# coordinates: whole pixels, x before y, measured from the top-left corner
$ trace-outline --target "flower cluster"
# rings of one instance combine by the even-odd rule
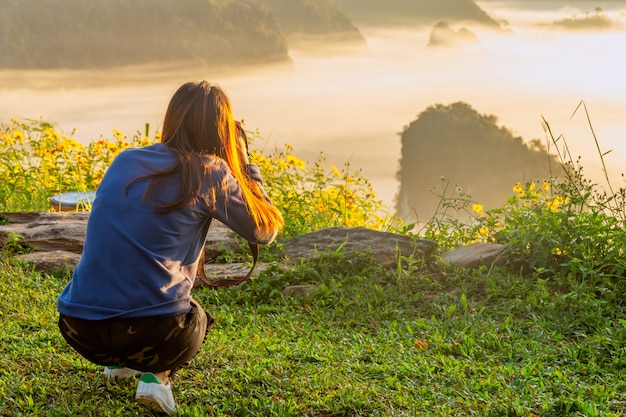
[[[49,199],[52,195],[68,191],[91,191],[96,189],[116,155],[126,148],[147,146],[162,139],[158,133],[152,139],[149,135],[147,125],[145,134],[138,133],[130,140],[119,130],[113,129],[111,139],[101,137],[85,145],[70,136],[63,135],[47,122],[28,120],[21,122],[14,120],[10,126],[0,131],[0,172],[7,180],[0,184],[0,210],[45,210],[50,208]],[[271,198],[282,211],[286,220],[285,235],[295,235],[333,226],[360,226],[380,230],[408,231],[410,227],[394,216],[381,216],[383,205],[376,195],[369,181],[347,164],[341,169],[326,163],[323,153],[312,165],[293,155],[293,147],[287,144],[284,150],[267,155],[253,151],[252,161],[260,166]],[[249,133],[250,144],[254,142],[256,134]]]
[[[286,221],[285,235],[293,235],[335,226],[361,226],[379,230],[389,226],[379,212],[383,206],[368,180],[363,177],[359,171],[353,171],[347,163],[342,170],[331,164],[325,165],[325,157],[322,152],[316,162],[309,164],[292,154],[293,147],[287,143],[284,150],[267,156],[257,152],[252,152],[252,161],[260,166],[271,198],[276,205],[281,208]]]
[[[97,188],[106,170],[116,155],[126,148],[144,146],[152,143],[159,138],[151,139],[146,135],[137,135],[129,142],[121,132],[114,130],[112,140],[102,138],[85,145],[70,136],[63,135],[50,124],[43,121],[30,120],[20,121],[13,119],[10,126],[2,127],[0,134],[0,173],[4,179],[0,186],[0,210],[6,211],[11,210],[44,210],[50,208],[49,199],[52,195],[68,191],[91,191]]]
[[[508,200],[508,204],[527,209],[540,207],[543,206],[554,212],[558,211],[560,206],[567,203],[568,199],[566,196],[552,193],[553,187],[551,182],[544,180],[539,188],[537,182],[529,182],[525,184],[518,183],[513,187],[514,195]]]

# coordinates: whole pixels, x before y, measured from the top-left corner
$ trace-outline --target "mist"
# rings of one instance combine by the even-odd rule
[[[401,151],[399,132],[431,104],[464,101],[481,113],[497,116],[500,124],[526,140],[546,137],[540,122],[543,115],[557,135],[563,134],[574,157],[581,155],[585,174],[593,180],[604,183],[598,152],[585,114],[581,109],[571,118],[573,112],[581,101],[585,103],[602,151],[613,150],[604,158],[615,187],[623,187],[621,162],[626,155],[626,79],[624,75],[626,35],[625,29],[590,32],[557,30],[541,25],[593,9],[571,8],[541,10],[495,2],[480,2],[481,6],[491,14],[509,21],[509,30],[504,32],[471,27],[479,43],[451,48],[426,48],[431,28],[407,29],[360,28],[368,47],[355,49],[326,50],[327,45],[298,44],[289,48],[292,63],[233,70],[218,70],[205,67],[180,67],[158,68],[138,66],[104,71],[40,70],[36,71],[0,70],[0,118],[5,127],[13,119],[42,119],[53,124],[65,134],[87,143],[102,136],[110,138],[114,128],[131,137],[148,122],[153,132],[160,129],[167,102],[178,86],[187,80],[206,79],[223,87],[232,100],[236,117],[244,120],[247,129],[259,131],[265,142],[256,142],[253,147],[269,151],[290,144],[299,158],[313,163],[323,151],[328,162],[341,167],[347,162],[370,180],[380,199],[391,208],[398,185],[395,178]],[[616,8],[604,12],[617,21],[623,18],[623,11]],[[443,160],[441,176],[446,176]]]

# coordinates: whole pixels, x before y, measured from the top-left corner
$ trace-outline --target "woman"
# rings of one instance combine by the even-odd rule
[[[83,252],[72,279],[58,299],[59,327],[65,339],[79,353],[91,362],[105,366],[105,376],[112,378],[127,377],[142,373],[136,392],[137,401],[155,411],[172,414],[176,409],[169,378],[176,369],[192,359],[198,352],[213,321],[190,295],[196,275],[200,256],[211,220],[216,218],[249,242],[266,244],[271,243],[284,224],[281,214],[269,200],[264,190],[258,167],[249,163],[245,135],[233,118],[230,101],[220,87],[204,81],[184,83],[173,95],[164,119],[161,143],[138,149],[128,149],[118,155],[109,168],[98,189],[89,218]]]

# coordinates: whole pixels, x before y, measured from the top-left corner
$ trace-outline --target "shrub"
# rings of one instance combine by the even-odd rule
[[[37,211],[50,209],[49,198],[55,194],[70,191],[86,191],[95,190],[115,156],[125,148],[146,146],[160,139],[160,133],[151,138],[147,124],[143,135],[138,131],[130,141],[119,130],[113,130],[112,140],[102,138],[85,145],[70,137],[62,135],[50,124],[44,121],[28,120],[21,122],[13,119],[11,125],[0,130],[0,172],[6,180],[0,184],[0,211]],[[323,155],[313,164],[307,164],[292,153],[293,147],[286,145],[285,150],[266,155],[258,151],[253,151],[252,160],[261,167],[270,197],[282,210],[287,223],[283,235],[291,236],[333,226],[358,226],[380,229],[406,232],[411,228],[392,216],[383,215],[383,204],[377,197],[368,180],[347,164],[340,170],[333,166],[326,166]],[[251,133],[251,142],[260,137],[255,133]]]
[[[626,191],[623,187],[615,191],[607,177],[607,189],[586,178],[579,160],[574,160],[567,150],[568,146],[563,135],[555,138],[548,123],[544,120],[547,141],[558,150],[558,160],[564,176],[515,184],[512,195],[503,207],[486,211],[459,188],[449,192],[445,179],[437,216],[422,229],[426,236],[435,239],[443,246],[449,248],[477,241],[501,243],[507,245],[506,258],[514,265],[521,266],[544,277],[556,277],[575,281],[606,282],[607,278],[623,277],[626,270],[624,229],[626,216]],[[601,151],[596,136],[591,129],[603,166],[606,153]]]
[[[113,140],[101,138],[85,146],[73,138],[61,134],[50,124],[44,121],[30,120],[21,121],[13,120],[10,126],[4,127],[0,133],[0,173],[5,180],[0,183],[0,211],[33,211],[48,210],[50,206],[49,198],[54,194],[69,191],[88,191],[96,189],[109,165],[117,154],[126,148],[145,145],[153,142],[148,136],[148,125],[144,137],[137,133],[129,143],[121,132],[113,130]]]
[[[368,180],[362,175],[360,170],[353,170],[348,162],[340,169],[332,165],[326,166],[324,154],[320,153],[319,158],[313,163],[308,163],[293,155],[293,146],[286,144],[284,151],[278,151],[270,155],[254,152],[252,160],[261,167],[270,197],[276,205],[280,207],[286,220],[286,226],[282,234],[292,236],[325,228],[339,226],[352,227],[359,226],[379,230],[388,230],[407,232],[411,227],[404,225],[401,220],[392,216],[383,216],[384,208]]]

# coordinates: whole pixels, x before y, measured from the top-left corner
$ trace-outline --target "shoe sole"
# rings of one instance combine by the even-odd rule
[[[136,400],[139,404],[152,411],[161,413],[165,413],[169,415],[173,414],[176,410],[169,410],[156,398],[148,396],[141,395],[137,395]]]
[[[143,372],[128,368],[111,368],[104,366],[104,376],[110,379],[116,380],[121,379],[133,378],[137,376],[143,375]]]

